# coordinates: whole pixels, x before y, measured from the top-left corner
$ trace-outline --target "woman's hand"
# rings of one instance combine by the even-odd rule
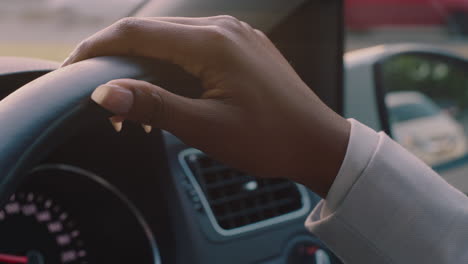
[[[97,88],[92,96],[93,100],[123,118],[170,131],[188,144],[201,150],[223,162],[259,177],[279,177],[288,178],[304,184],[323,197],[326,195],[339,169],[346,150],[350,128],[348,122],[327,107],[300,78],[286,60],[263,33],[230,16],[216,16],[218,17],[192,18],[169,17],[163,18],[126,18],[95,34],[81,43],[66,61],[65,65],[97,56],[112,55],[133,55],[165,60],[178,65],[201,80],[205,90],[201,98],[193,99],[178,96],[150,83],[128,79],[114,80]]]

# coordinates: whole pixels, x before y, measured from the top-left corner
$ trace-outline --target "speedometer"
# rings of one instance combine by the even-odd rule
[[[54,201],[54,199],[45,195],[33,192],[19,192],[11,197],[9,201],[0,212],[0,263],[17,263],[34,264],[45,263],[49,264],[58,263],[78,263],[82,264],[87,263],[87,253],[76,222],[69,214],[69,212],[59,204]]]
[[[100,177],[88,171],[68,165],[59,164],[41,166],[36,168],[20,188],[0,210],[0,264],[44,264],[127,263],[160,264],[159,253],[155,239],[143,216],[127,197],[115,187]]]

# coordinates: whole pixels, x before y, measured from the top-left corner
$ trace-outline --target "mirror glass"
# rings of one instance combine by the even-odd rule
[[[378,66],[379,70],[377,76],[377,84],[382,89],[384,96],[383,101],[387,124],[393,138],[407,149],[429,165],[441,170],[445,168],[463,165],[467,167],[462,170],[465,175],[468,171],[468,161],[466,157],[468,153],[467,141],[468,131],[468,68],[463,62],[442,56],[422,54],[401,54],[387,59]]]

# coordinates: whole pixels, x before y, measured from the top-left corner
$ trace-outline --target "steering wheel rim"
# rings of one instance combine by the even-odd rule
[[[157,63],[153,60],[143,58],[110,56],[90,59],[53,71],[25,85],[4,99],[0,103],[0,207],[16,189],[29,170],[58,145],[69,138],[82,127],[91,125],[95,122],[100,121],[111,116],[111,113],[94,103],[90,98],[92,91],[98,86],[111,80],[121,78],[130,78],[143,80],[154,79]]]

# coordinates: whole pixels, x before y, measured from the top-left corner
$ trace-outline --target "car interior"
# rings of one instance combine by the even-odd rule
[[[0,0],[0,36],[0,264],[109,263],[158,263],[338,264],[343,262],[323,242],[306,230],[303,223],[321,198],[303,185],[282,179],[258,179],[253,175],[225,165],[180,140],[169,132],[154,128],[147,134],[139,124],[126,121],[121,132],[117,133],[109,120],[111,114],[93,102],[89,96],[97,86],[117,78],[132,78],[152,82],[180,95],[193,98],[200,96],[202,90],[200,81],[170,63],[137,57],[114,56],[93,58],[64,67],[59,65],[82,39],[126,16],[145,17],[172,16],[199,17],[225,14],[231,15],[265,32],[308,86],[332,109],[346,118],[353,118],[375,130],[384,132],[436,171],[450,184],[468,195],[468,49],[468,0],[428,0],[287,0],[101,0]]]
[[[108,119],[111,115],[88,98],[95,87],[115,78],[132,78],[150,81],[183,96],[196,97],[200,94],[200,82],[177,67],[163,62],[131,57],[101,57],[91,59],[62,68],[54,61],[22,57],[0,56],[0,204],[0,263],[292,263],[342,263],[321,241],[305,230],[304,223],[307,216],[321,198],[300,184],[280,179],[260,180],[244,172],[226,166],[186,144],[168,132],[155,129],[147,135],[138,124],[126,123],[121,133],[116,133]],[[238,1],[237,8],[246,21],[264,30],[307,84],[332,108],[340,114],[343,110],[343,2],[338,0],[311,1],[253,1]],[[188,9],[191,15],[201,14],[198,9],[208,9],[209,4],[217,5],[213,12],[223,12],[218,1],[198,1],[200,5],[189,10],[189,0],[179,7],[171,6],[165,14],[179,14]],[[151,1],[146,1],[134,14],[144,16],[151,14]],[[249,8],[269,14],[268,19],[246,14]],[[233,3],[225,0],[224,5],[228,6]]]

